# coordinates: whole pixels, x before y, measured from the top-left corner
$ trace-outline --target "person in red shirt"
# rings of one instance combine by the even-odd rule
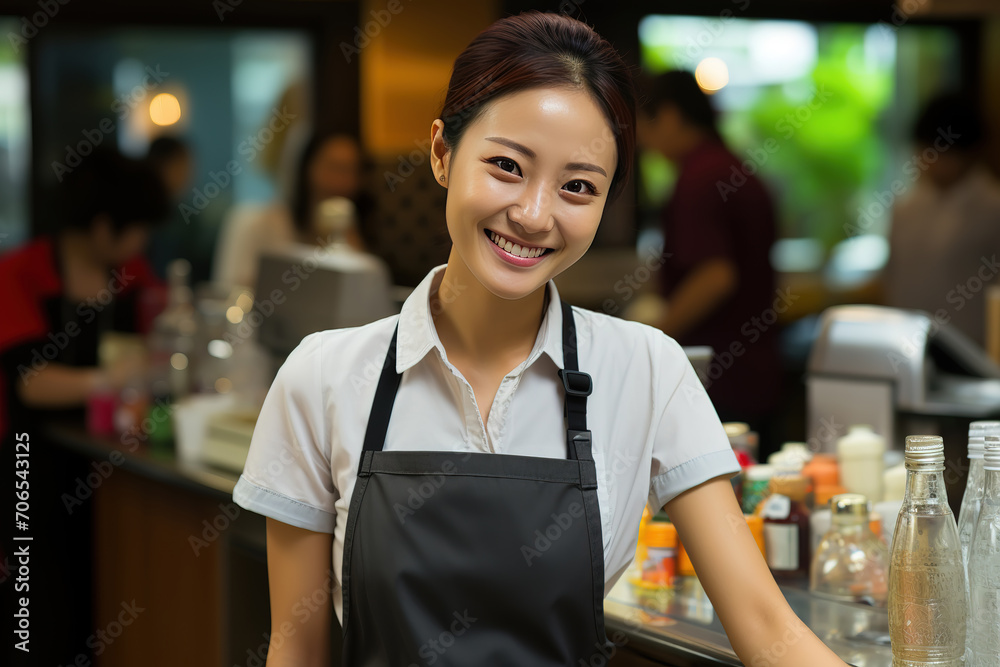
[[[42,236],[0,258],[0,292],[6,296],[5,317],[0,320],[0,372],[3,376],[0,431],[7,433],[12,421],[41,410],[58,410],[83,407],[89,394],[100,384],[117,390],[139,370],[126,363],[110,369],[98,368],[97,348],[101,331],[141,332],[149,323],[141,321],[143,295],[148,291],[165,288],[142,256],[152,227],[167,213],[169,202],[161,179],[145,164],[109,152],[92,155],[64,180],[66,211],[61,229],[53,236]]]
[[[716,353],[702,379],[723,421],[745,421],[766,432],[769,413],[776,405],[780,388],[780,365],[774,307],[777,295],[769,254],[776,235],[775,209],[765,185],[724,144],[716,127],[716,115],[710,101],[689,72],[671,71],[645,82],[645,102],[637,124],[638,139],[645,148],[658,151],[679,168],[673,195],[662,212],[665,260],[660,272],[661,295],[667,300],[666,312],[659,326],[683,345],[709,345]]]
[[[36,238],[0,257],[0,291],[5,301],[0,323],[0,446],[4,462],[0,490],[9,502],[14,498],[15,471],[27,471],[31,523],[30,590],[14,592],[18,563],[12,555],[27,543],[12,541],[13,520],[0,534],[0,596],[8,624],[12,618],[12,597],[28,595],[32,631],[29,655],[13,648],[13,639],[0,654],[1,664],[70,664],[94,647],[86,641],[92,633],[90,574],[90,505],[64,506],[64,495],[77,493],[77,484],[93,471],[89,461],[52,446],[45,436],[44,425],[56,419],[72,419],[82,424],[87,397],[100,386],[118,390],[143,369],[129,360],[110,368],[98,367],[98,343],[105,331],[143,332],[151,317],[143,308],[143,295],[165,289],[142,256],[152,225],[165,217],[170,204],[163,183],[148,165],[109,152],[93,153],[64,178],[58,189],[65,208],[57,233]],[[16,443],[29,441],[27,463],[14,455]]]

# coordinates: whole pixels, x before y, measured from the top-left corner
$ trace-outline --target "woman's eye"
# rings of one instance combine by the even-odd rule
[[[573,180],[565,186],[567,190],[575,194],[586,194],[597,195],[598,193],[594,185],[586,181],[580,180]]]
[[[493,158],[488,161],[494,164],[504,171],[510,173],[519,175],[519,167],[515,161],[508,158],[501,157],[497,158]]]

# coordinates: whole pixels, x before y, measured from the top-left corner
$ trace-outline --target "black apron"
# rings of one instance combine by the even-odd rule
[[[593,390],[590,375],[577,371],[576,334],[571,307],[562,302],[564,369],[558,372],[564,386],[567,427],[567,459],[466,452],[382,451],[392,408],[401,377],[395,372],[396,330],[392,338],[375,395],[346,526],[342,576],[344,652],[344,667],[412,667],[426,665],[541,667],[602,663],[614,648],[605,635],[603,608],[604,558],[596,472],[586,420],[586,398]]]

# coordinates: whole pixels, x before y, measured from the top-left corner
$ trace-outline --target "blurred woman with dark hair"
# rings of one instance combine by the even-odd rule
[[[375,200],[364,190],[363,182],[367,161],[356,138],[349,134],[336,133],[316,136],[307,143],[299,161],[289,205],[278,203],[267,207],[236,211],[226,224],[218,243],[213,277],[220,283],[253,287],[256,279],[258,261],[262,253],[292,243],[323,245],[328,241],[324,230],[317,226],[316,212],[320,202],[333,197],[344,197],[354,202],[356,225],[348,231],[346,241],[357,251],[368,252],[374,243],[370,219]]]

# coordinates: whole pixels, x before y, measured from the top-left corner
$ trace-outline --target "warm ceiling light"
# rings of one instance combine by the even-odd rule
[[[695,77],[698,84],[705,92],[713,93],[724,87],[729,81],[729,74],[728,69],[724,61],[716,57],[709,57],[702,60],[697,66],[695,72]]]
[[[180,104],[178,100],[174,95],[167,93],[162,93],[157,95],[151,100],[149,108],[150,117],[153,123],[162,126],[172,125],[180,119],[181,113]]]

